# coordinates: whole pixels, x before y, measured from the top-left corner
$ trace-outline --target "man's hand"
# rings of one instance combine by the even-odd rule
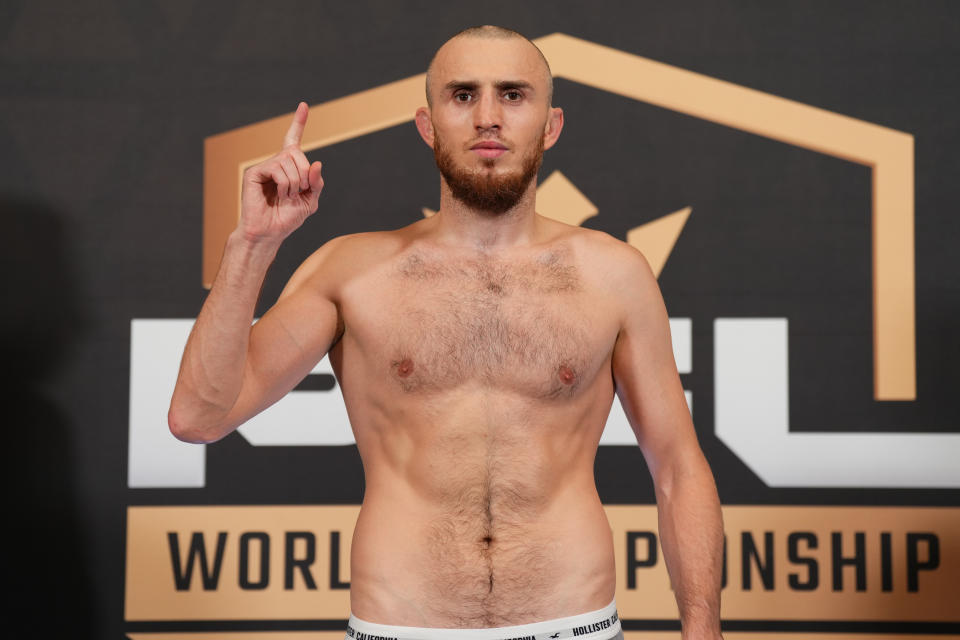
[[[315,162],[311,165],[299,147],[309,111],[307,103],[301,102],[298,106],[289,129],[284,138],[282,150],[274,156],[246,170],[243,177],[240,221],[238,229],[246,239],[256,241],[268,240],[279,243],[300,226],[308,216],[317,210],[319,195],[323,187],[320,162]]]

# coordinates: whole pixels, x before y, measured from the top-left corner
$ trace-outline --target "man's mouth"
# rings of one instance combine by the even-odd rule
[[[471,150],[484,158],[497,158],[508,150],[506,146],[498,142],[492,141],[484,141],[476,144],[471,147]]]

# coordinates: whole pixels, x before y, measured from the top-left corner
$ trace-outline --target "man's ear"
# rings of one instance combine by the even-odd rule
[[[563,109],[555,107],[551,107],[544,130],[544,150],[548,149],[554,145],[558,139],[564,123]]]
[[[417,129],[421,137],[427,145],[433,148],[434,142],[434,132],[430,112],[428,107],[421,107],[416,111],[415,120]]]

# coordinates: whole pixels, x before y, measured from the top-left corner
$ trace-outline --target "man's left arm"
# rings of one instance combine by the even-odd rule
[[[714,478],[699,446],[674,359],[667,313],[655,278],[643,256],[631,249],[625,259],[620,292],[624,301],[622,321],[613,356],[613,371],[617,394],[633,429],[654,481],[657,499],[661,545],[679,609],[684,640],[720,638],[720,600],[723,536],[721,511]]]

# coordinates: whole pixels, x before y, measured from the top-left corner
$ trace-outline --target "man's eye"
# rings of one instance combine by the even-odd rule
[[[505,99],[509,101],[517,101],[522,98],[522,94],[518,91],[507,91],[504,95]]]
[[[470,93],[466,92],[462,92],[454,95],[454,100],[461,102],[468,102],[472,97]]]

